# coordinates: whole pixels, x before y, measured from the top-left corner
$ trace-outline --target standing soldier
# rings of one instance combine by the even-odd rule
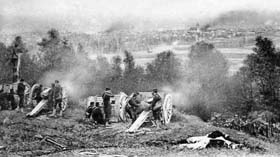
[[[110,89],[111,88],[106,88],[104,93],[102,95],[104,107],[105,119],[105,125],[106,123],[110,124],[111,112],[112,107],[110,103],[110,97],[113,97],[113,95]]]
[[[157,127],[159,127],[158,122],[156,121],[160,121],[159,113],[160,111],[160,106],[156,106],[157,102],[161,100],[161,98],[159,94],[158,95],[158,91],[157,89],[153,89],[152,95],[153,97],[153,99],[151,103],[151,107],[153,115],[154,120],[153,124],[154,123],[153,125]]]
[[[54,116],[55,114],[55,105],[53,101],[54,93],[55,84],[53,82],[51,85],[51,88],[48,94],[48,104],[52,110],[53,110],[51,115],[49,116]]]
[[[19,109],[22,113],[23,112],[24,98],[25,90],[24,79],[21,79],[19,83],[18,84],[17,89],[17,93],[19,97],[19,102],[18,106],[16,110],[19,111]]]
[[[57,109],[58,107],[60,111],[59,116],[62,116],[62,103],[61,105],[62,101],[62,87],[60,85],[58,80],[55,80],[55,84],[53,90],[53,113],[49,116],[55,116],[57,111]]]

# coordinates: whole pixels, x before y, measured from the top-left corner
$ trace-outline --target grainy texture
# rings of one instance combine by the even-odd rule
[[[100,127],[96,127],[82,121],[66,115],[65,118],[52,119],[45,116],[38,118],[26,119],[22,113],[17,113],[13,111],[1,111],[1,120],[9,115],[10,122],[0,125],[1,134],[0,137],[1,145],[7,146],[6,151],[1,151],[1,155],[37,156],[39,155],[52,156],[79,156],[78,151],[87,148],[95,148],[99,153],[108,154],[132,155],[145,156],[186,156],[190,155],[195,156],[225,156],[252,155],[271,155],[275,156],[280,155],[278,148],[279,144],[275,143],[269,143],[252,137],[244,133],[233,130],[215,127],[209,124],[203,122],[198,118],[194,116],[181,115],[177,112],[178,118],[168,126],[160,129],[145,127],[140,129],[138,133],[130,134],[124,132],[127,128],[129,124],[121,123],[114,123],[109,128]],[[184,142],[187,137],[204,135],[214,130],[219,130],[228,134],[233,138],[245,144],[248,148],[241,150],[218,149],[192,150],[184,149],[182,150],[175,146]],[[50,144],[37,139],[35,135],[47,136],[62,144],[67,145],[70,150],[62,151]]]

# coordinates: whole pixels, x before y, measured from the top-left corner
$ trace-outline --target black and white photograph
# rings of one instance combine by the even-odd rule
[[[280,0],[275,0],[0,0],[0,157],[173,157],[196,157],[205,156],[214,157],[241,156],[245,157],[280,156]]]

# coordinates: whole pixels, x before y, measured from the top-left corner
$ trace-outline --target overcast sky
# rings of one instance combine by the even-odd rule
[[[41,21],[45,21],[51,25],[53,21],[57,22],[57,21],[61,22],[61,25],[71,23],[71,25],[81,25],[83,29],[86,27],[92,27],[92,25],[101,25],[115,19],[124,19],[128,17],[138,17],[139,19],[160,20],[182,20],[186,21],[193,18],[201,18],[214,17],[223,12],[234,10],[255,9],[263,11],[279,11],[280,7],[280,0],[0,0],[0,14],[2,17],[2,21],[0,24],[7,27],[13,27],[15,23],[19,24],[18,20],[18,16],[25,25],[28,23],[35,25],[36,20],[33,21],[29,19],[40,19]]]

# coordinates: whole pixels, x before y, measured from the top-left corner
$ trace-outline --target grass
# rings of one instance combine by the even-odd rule
[[[137,134],[129,134],[124,132],[130,124],[123,123],[114,123],[111,128],[96,127],[84,122],[77,116],[83,114],[81,110],[73,110],[66,113],[65,118],[60,118],[56,119],[52,118],[39,118],[25,119],[24,114],[7,111],[1,111],[0,115],[0,119],[2,119],[9,115],[12,123],[6,124],[1,124],[0,129],[1,133],[0,137],[1,145],[7,146],[6,151],[0,152],[0,156],[4,154],[12,155],[29,156],[45,155],[52,156],[78,156],[75,151],[59,152],[59,150],[51,145],[36,138],[35,135],[41,134],[39,135],[47,136],[62,144],[67,145],[70,150],[77,150],[87,148],[92,148],[97,149],[99,153],[110,154],[137,155],[140,156],[172,156],[205,155],[209,155],[209,153],[214,156],[232,155],[233,156],[240,154],[273,155],[279,155],[278,143],[268,143],[252,137],[246,134],[233,130],[215,127],[207,123],[205,123],[195,116],[185,115],[178,112],[173,113],[176,115],[166,129],[162,129],[158,130],[154,128],[149,128]],[[197,151],[189,150],[188,149],[182,150],[176,148],[176,145],[188,137],[204,135],[215,130],[219,130],[226,133],[249,146],[249,149],[240,150],[216,149],[209,149]]]

